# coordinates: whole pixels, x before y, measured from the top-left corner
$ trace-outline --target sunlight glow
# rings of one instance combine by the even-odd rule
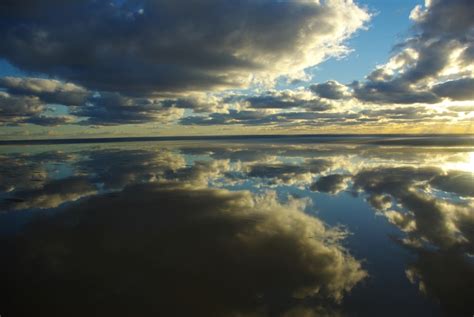
[[[464,160],[456,162],[447,162],[443,164],[443,169],[448,170],[457,170],[469,172],[474,173],[474,152],[468,152],[470,153],[466,153],[465,158]],[[474,178],[473,180],[473,185],[474,183]]]

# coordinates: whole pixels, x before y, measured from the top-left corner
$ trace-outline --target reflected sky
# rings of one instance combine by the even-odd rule
[[[7,316],[31,316],[40,311],[51,316],[117,315],[122,316],[471,316],[474,311],[472,292],[474,288],[474,203],[473,166],[474,148],[470,139],[440,140],[438,146],[433,138],[424,143],[414,139],[378,140],[369,143],[359,140],[324,142],[286,138],[261,140],[225,140],[48,145],[0,147],[0,245],[2,252],[0,295],[0,314]]]

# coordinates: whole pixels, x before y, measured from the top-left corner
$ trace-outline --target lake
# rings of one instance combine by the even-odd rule
[[[322,136],[144,140],[120,140],[125,142],[88,143],[71,141],[48,144],[0,146],[0,249],[2,253],[0,268],[0,316],[409,316],[473,316],[474,305],[474,141],[472,136],[394,136]]]

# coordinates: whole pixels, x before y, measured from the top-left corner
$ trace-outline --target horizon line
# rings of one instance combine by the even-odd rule
[[[278,138],[302,138],[319,137],[323,138],[364,137],[370,137],[374,138],[381,137],[403,137],[407,138],[426,137],[434,138],[439,137],[474,137],[474,133],[398,133],[361,134],[351,133],[347,133],[335,134],[254,134],[232,135],[192,135],[170,136],[141,136],[119,137],[102,137],[80,138],[62,138],[40,139],[26,139],[4,140],[0,140],[0,145],[21,145],[60,144],[76,144],[103,143],[149,141],[169,141],[214,140],[228,140],[251,139],[256,139],[261,138],[265,139]]]

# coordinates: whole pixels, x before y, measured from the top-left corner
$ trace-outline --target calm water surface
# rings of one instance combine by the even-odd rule
[[[0,313],[2,317],[19,316],[405,316],[472,316],[474,312],[474,149],[472,138],[399,138],[385,139],[347,138],[322,141],[316,138],[248,140],[223,140],[12,146],[0,146]]]

